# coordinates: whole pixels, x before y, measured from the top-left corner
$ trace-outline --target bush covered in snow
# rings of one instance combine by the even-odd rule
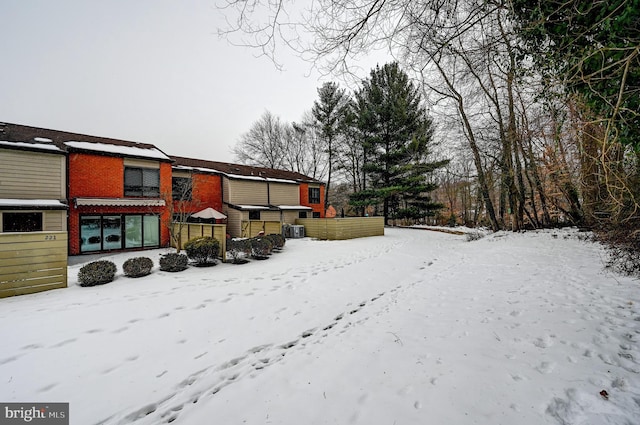
[[[267,257],[272,253],[273,246],[272,242],[268,239],[264,237],[255,237],[250,239],[251,247],[251,254],[252,258],[260,260],[269,258]]]
[[[153,262],[150,258],[146,257],[135,257],[129,259],[124,262],[123,267],[123,271],[126,276],[135,278],[145,276],[151,273],[151,269],[153,268]]]
[[[173,253],[169,253],[162,256],[159,262],[160,266],[160,270],[164,271],[173,272],[177,272],[185,270],[188,266],[188,258],[185,254]]]
[[[106,260],[100,260],[98,261],[92,262],[85,265],[79,270],[78,277],[79,285],[85,287],[99,285],[108,283],[114,280],[115,274],[117,270],[116,266],[113,262]]]
[[[275,234],[271,234],[264,236],[272,243],[273,247],[273,250],[281,250],[284,246],[286,241],[283,235],[273,233]]]
[[[218,240],[212,237],[201,237],[199,238],[192,239],[185,243],[184,248],[188,258],[195,262],[197,266],[204,266],[216,264],[216,258],[218,257],[220,250],[220,244]]]
[[[247,262],[246,257],[250,256],[252,252],[251,245],[251,241],[248,239],[231,239],[227,241],[226,247],[228,256],[231,258],[233,264],[243,264]]]
[[[485,234],[480,231],[475,230],[466,233],[466,240],[469,242],[479,240],[485,237]]]

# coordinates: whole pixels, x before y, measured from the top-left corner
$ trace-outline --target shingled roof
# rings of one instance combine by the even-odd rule
[[[182,167],[198,169],[201,171],[208,171],[223,174],[230,178],[239,177],[251,177],[269,179],[291,180],[296,182],[319,183],[323,183],[318,180],[300,173],[290,171],[246,165],[204,160],[174,156],[170,156],[174,161],[174,167]]]
[[[154,145],[101,137],[68,132],[10,123],[0,123],[0,140],[10,142],[23,142],[28,143],[37,142],[43,139],[48,139],[60,149],[64,151],[74,152],[75,151],[99,151],[105,155],[128,156],[145,158],[152,157],[159,160],[170,161],[170,157]],[[105,146],[119,147],[124,149],[104,149]]]

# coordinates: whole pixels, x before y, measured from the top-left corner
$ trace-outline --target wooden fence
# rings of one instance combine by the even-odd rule
[[[253,220],[247,221],[245,220],[241,222],[241,237],[248,238],[256,236],[259,232],[264,231],[265,234],[282,234],[282,223],[279,221],[265,221]]]
[[[226,258],[226,224],[215,224],[193,223],[180,223],[172,222],[174,234],[179,235],[181,244],[180,245],[182,248],[188,240],[200,237],[207,236],[213,237],[219,241],[221,256],[223,260]],[[172,237],[171,246],[175,248],[176,246],[176,242]]]
[[[305,226],[305,236],[319,239],[340,240],[373,236],[380,236],[384,235],[384,217],[350,217],[348,218],[328,218],[322,219],[318,218],[296,219],[296,224]]]
[[[0,298],[17,295],[29,294],[48,290],[67,287],[67,259],[68,239],[67,232],[31,232],[27,233],[0,233]]]

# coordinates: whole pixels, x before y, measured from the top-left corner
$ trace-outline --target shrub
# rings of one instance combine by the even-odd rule
[[[250,256],[252,252],[251,247],[251,243],[249,239],[229,239],[227,242],[227,252],[232,259],[233,264],[243,264],[247,262],[246,257]]]
[[[100,260],[98,261],[92,262],[85,265],[79,271],[78,275],[79,285],[85,287],[99,285],[108,283],[114,280],[115,274],[117,270],[116,266],[113,262],[106,260]]]
[[[135,278],[145,276],[151,273],[151,269],[153,268],[153,262],[150,258],[144,257],[134,257],[136,258],[131,258],[125,261],[123,265],[123,271],[126,276]]]
[[[286,241],[283,235],[273,233],[275,234],[270,234],[266,236],[265,237],[272,243],[274,251],[275,250],[281,250],[284,246]]]
[[[263,237],[256,237],[250,239],[251,247],[251,257],[260,260],[268,258],[272,251],[273,245],[267,238]]]
[[[159,261],[160,266],[160,270],[164,271],[173,272],[177,272],[185,270],[188,266],[188,259],[185,254],[173,253],[168,253],[161,257]]]
[[[604,244],[608,252],[608,258],[605,265],[608,268],[620,274],[631,276],[640,277],[640,231],[635,231],[622,228],[614,228],[603,231],[598,231],[596,235],[597,240]]]
[[[217,239],[210,237],[199,237],[201,238],[192,239],[186,242],[184,246],[185,251],[188,257],[192,260],[199,266],[212,265],[216,264],[216,259],[218,256],[220,249],[220,244]]]
[[[475,241],[484,238],[485,235],[482,232],[476,230],[466,233],[466,240],[469,242]]]

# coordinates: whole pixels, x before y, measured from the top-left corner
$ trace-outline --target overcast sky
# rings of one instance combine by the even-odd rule
[[[316,98],[316,90],[327,77],[319,80],[319,73],[310,72],[310,65],[294,57],[280,56],[286,70],[279,72],[267,58],[255,58],[256,51],[232,46],[216,34],[224,21],[220,11],[215,8],[215,0],[115,0],[101,1],[69,0],[0,0],[2,23],[0,27],[0,51],[2,55],[0,71],[0,121],[154,144],[168,154],[229,162],[236,161],[231,151],[239,138],[266,109],[288,121],[298,121]]]

